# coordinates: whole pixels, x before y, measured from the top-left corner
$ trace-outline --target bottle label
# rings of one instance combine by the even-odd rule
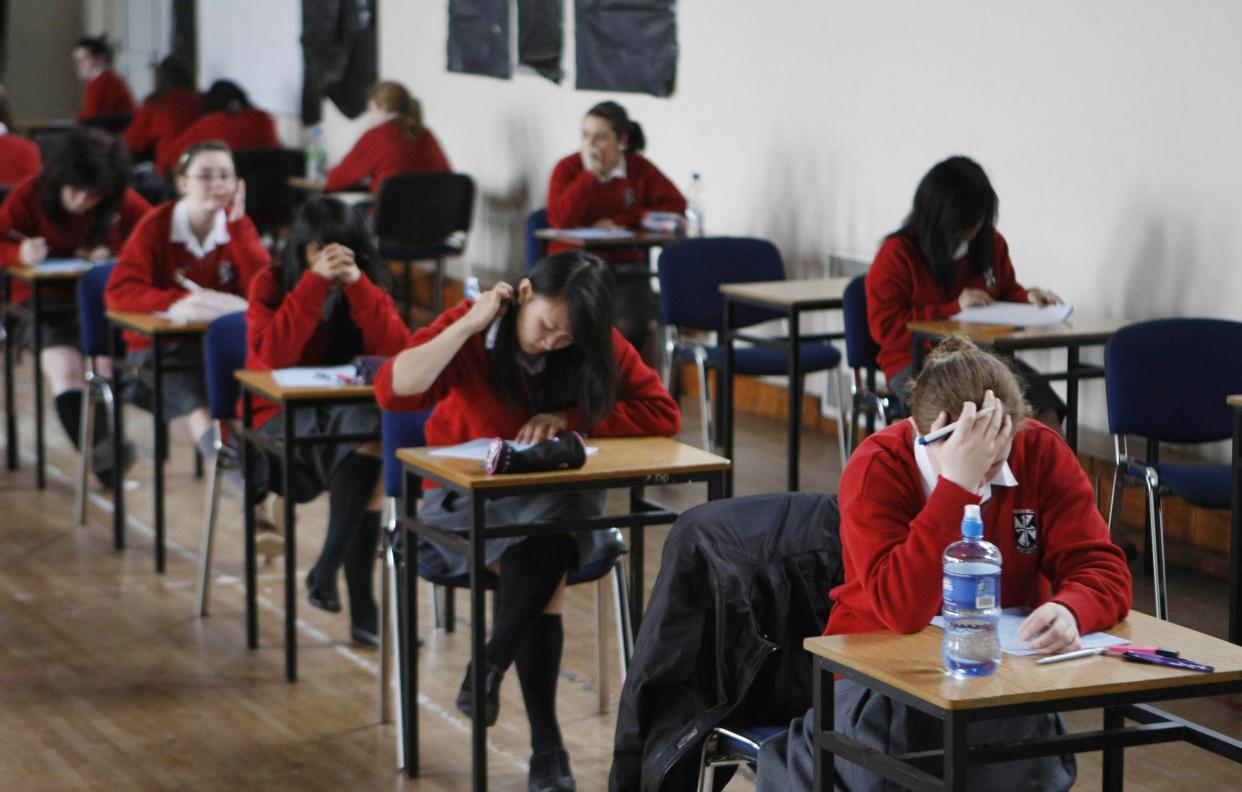
[[[999,574],[954,574],[946,572],[943,577],[943,600],[957,608],[981,610],[999,607]]]

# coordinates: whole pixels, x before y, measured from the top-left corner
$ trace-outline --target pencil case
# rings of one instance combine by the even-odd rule
[[[377,375],[379,368],[390,358],[386,356],[372,355],[362,355],[354,358],[353,362],[357,371],[357,375],[363,384],[369,385],[373,384]]]
[[[587,459],[585,439],[577,432],[572,431],[563,433],[528,448],[520,449],[511,442],[498,437],[492,440],[485,462],[485,469],[488,475],[508,473],[527,473],[581,468]]]

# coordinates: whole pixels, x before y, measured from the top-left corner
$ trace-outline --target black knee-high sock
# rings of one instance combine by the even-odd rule
[[[556,711],[556,694],[564,638],[562,618],[560,614],[541,613],[523,642],[515,660],[515,664],[530,725],[532,753],[537,755],[563,746]]]
[[[366,510],[358,527],[354,531],[344,550],[344,567],[351,617],[355,621],[374,621],[377,611],[373,588],[373,573],[377,556],[380,527],[380,513]]]
[[[508,548],[500,559],[500,605],[486,651],[488,662],[504,670],[512,663],[528,631],[544,610],[571,563],[576,547],[571,536],[552,536],[530,537]]]
[[[320,555],[311,573],[316,586],[332,590],[336,589],[336,575],[342,564],[345,549],[353,533],[360,527],[380,473],[380,460],[359,454],[351,454],[338,466],[329,483],[330,512],[326,538]]]
[[[84,393],[80,390],[75,389],[65,391],[57,395],[54,399],[55,409],[59,419],[66,433],[76,448],[80,446],[81,422],[81,406]],[[98,401],[95,406],[95,412],[92,443],[92,447],[107,436],[107,410],[102,401]]]

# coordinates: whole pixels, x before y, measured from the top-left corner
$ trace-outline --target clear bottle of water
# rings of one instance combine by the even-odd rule
[[[962,523],[962,540],[949,545],[943,553],[943,593],[942,614],[945,624],[942,646],[942,657],[946,670],[957,677],[990,675],[1000,666],[1002,654],[998,629],[1001,608],[1000,578],[1002,559],[999,548],[983,539],[983,524],[978,505],[966,505]]]
[[[327,174],[327,153],[324,147],[322,125],[316,124],[311,129],[311,138],[306,150],[306,178],[316,181],[321,181],[325,179]]]
[[[690,237],[703,237],[705,233],[705,215],[706,193],[702,178],[699,172],[694,172],[688,193],[686,215],[688,225],[687,232]]]

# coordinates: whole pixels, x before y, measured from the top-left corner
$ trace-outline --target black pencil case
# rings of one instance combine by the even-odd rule
[[[490,475],[502,473],[528,473],[581,468],[585,463],[587,455],[585,440],[577,431],[563,433],[523,450],[518,450],[512,442],[499,438],[493,440],[488,452],[485,465],[486,472]]]

